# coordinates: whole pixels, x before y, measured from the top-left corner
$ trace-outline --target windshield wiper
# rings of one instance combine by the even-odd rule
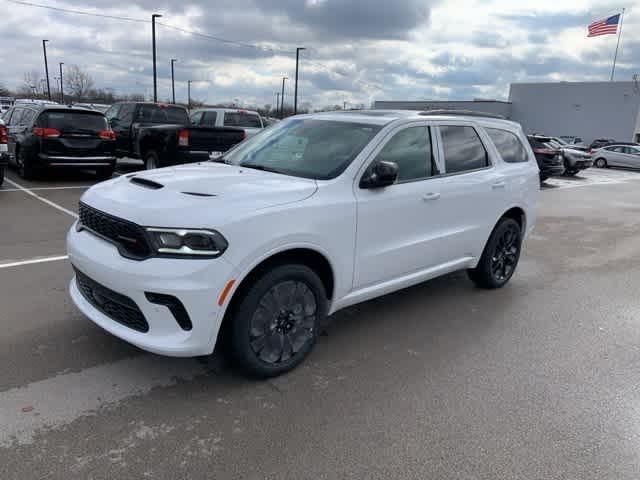
[[[271,167],[263,165],[258,164],[244,163],[246,164],[241,164],[238,166],[242,167],[254,169],[268,172],[282,174],[287,175],[289,174],[281,170]]]
[[[227,164],[227,161],[225,157],[221,155],[221,156],[214,158],[213,158],[208,161],[212,162],[217,163],[222,163]]]

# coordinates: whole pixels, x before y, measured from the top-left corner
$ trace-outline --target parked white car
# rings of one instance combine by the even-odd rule
[[[193,124],[197,126],[218,127],[236,127],[241,128],[245,131],[247,138],[253,136],[261,131],[266,127],[261,116],[257,112],[240,109],[214,108],[205,108],[192,111],[190,117]]]
[[[309,114],[287,119],[233,149],[219,160],[131,174],[93,186],[81,198],[79,219],[67,235],[68,255],[77,273],[70,284],[71,297],[80,310],[103,329],[146,350],[170,356],[210,355],[218,341],[224,342],[237,362],[249,373],[260,376],[276,376],[298,365],[314,346],[323,318],[341,309],[457,270],[467,269],[472,280],[481,287],[497,288],[507,284],[518,264],[523,237],[534,227],[539,186],[537,162],[518,123],[476,116],[435,115],[390,111]]]
[[[591,155],[594,160],[594,165],[600,168],[603,168],[611,166],[617,167],[640,168],[640,145],[610,145],[593,151]]]

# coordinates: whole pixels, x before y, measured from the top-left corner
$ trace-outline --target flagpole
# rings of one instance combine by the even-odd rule
[[[614,76],[619,45],[620,43],[620,39],[622,31],[625,8],[623,8],[620,20],[617,43],[615,52],[614,57],[611,75],[611,80],[609,81],[614,81]]]

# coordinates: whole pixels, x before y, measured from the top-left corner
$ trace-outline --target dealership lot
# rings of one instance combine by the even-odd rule
[[[147,354],[103,332],[75,309],[66,293],[72,271],[65,259],[64,237],[74,218],[80,194],[95,181],[90,174],[50,176],[46,181],[24,182],[11,171],[0,193],[3,228],[0,237],[0,375],[0,479],[51,478],[480,478],[637,478],[640,461],[639,389],[640,331],[637,273],[640,262],[640,172],[590,169],[573,178],[552,178],[541,192],[538,227],[527,242],[518,272],[502,291],[475,290],[461,272],[338,313],[305,365],[286,376],[264,382],[248,381],[236,373],[216,355],[206,359],[170,359]],[[119,173],[137,168],[132,163]]]

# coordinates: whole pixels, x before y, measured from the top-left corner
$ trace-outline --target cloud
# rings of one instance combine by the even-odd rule
[[[176,58],[176,95],[182,100],[186,95],[186,80],[193,80],[193,96],[213,103],[238,99],[259,104],[272,103],[274,93],[280,90],[282,76],[288,76],[287,98],[291,98],[296,46],[307,47],[300,57],[300,102],[311,102],[317,107],[344,101],[369,104],[373,99],[455,99],[491,96],[505,99],[510,81],[588,80],[608,78],[615,37],[586,38],[586,24],[616,10],[594,0],[539,0],[534,7],[505,0],[293,0],[181,0],[113,0],[106,4],[93,0],[57,0],[51,6],[146,20],[147,24],[66,13],[9,3],[0,27],[2,76],[0,82],[14,88],[21,83],[24,72],[43,71],[41,40],[47,37],[51,77],[57,76],[57,63],[78,64],[92,75],[97,87],[109,87],[123,93],[151,93],[152,80],[150,15],[157,12],[163,15],[157,28],[159,94],[166,99],[170,91],[170,58]],[[628,10],[616,78],[628,79],[640,69],[640,11]],[[188,34],[179,29],[197,32],[203,35]],[[29,25],[29,29],[18,29],[15,25]]]

